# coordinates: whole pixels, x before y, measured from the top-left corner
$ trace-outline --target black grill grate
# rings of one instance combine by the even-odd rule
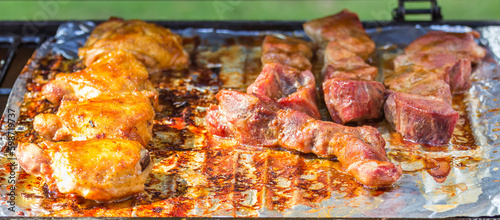
[[[0,112],[3,112],[9,96],[11,92],[13,86],[15,82],[21,71],[35,50],[40,44],[44,39],[44,37],[38,36],[23,37],[21,36],[11,35],[9,36],[0,36],[0,69],[1,67],[0,76]]]

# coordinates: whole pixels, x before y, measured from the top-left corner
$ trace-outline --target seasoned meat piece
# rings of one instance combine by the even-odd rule
[[[108,94],[104,94],[96,98],[81,101],[63,100],[58,110],[57,114],[42,114],[35,116],[33,123],[34,129],[46,139],[55,141],[66,140],[113,139],[119,138],[137,141],[146,147],[152,136],[152,129],[155,112],[148,98],[138,91],[132,93],[116,95]]]
[[[479,37],[479,33],[475,31],[464,33],[453,33],[441,31],[432,31],[420,37],[408,45],[405,49],[405,54],[419,53],[421,52],[429,54],[433,53],[438,54],[447,53],[452,54],[459,58],[466,58],[471,60],[471,62],[476,63],[483,59],[486,55],[486,50],[477,44],[474,39]]]
[[[46,99],[54,104],[58,104],[63,97],[82,100],[96,97],[104,93],[116,93],[131,92],[136,90],[143,91],[149,91],[147,94],[156,102],[157,92],[148,79],[149,75],[144,65],[140,62],[131,54],[122,50],[118,50],[103,56],[91,65],[84,69],[73,73],[61,73],[56,75],[55,79],[51,81],[42,87],[42,93]]]
[[[342,124],[349,122],[360,121],[368,119],[373,119],[382,117],[382,109],[384,102],[385,88],[382,83],[374,81],[353,80],[342,78],[334,78],[324,81],[323,87],[325,103],[334,122]]]
[[[317,120],[300,111],[280,108],[278,103],[266,96],[251,95],[229,90],[222,90],[216,96],[219,102],[219,106],[211,106],[207,113],[206,120],[208,128],[211,134],[231,136],[242,144],[267,147],[280,147],[305,153],[313,153],[321,157],[331,158],[335,157],[342,163],[344,168],[360,182],[368,187],[382,187],[391,185],[400,178],[402,171],[400,167],[395,165],[387,159],[384,148],[385,142],[377,129],[368,126],[358,127],[348,127],[333,123]]]
[[[380,118],[382,115],[382,110],[384,99],[385,88],[382,83],[373,81],[378,73],[377,68],[369,65],[360,57],[343,47],[335,41],[330,41],[325,50],[325,61],[323,71],[325,75],[323,83],[323,89],[325,102],[333,121],[342,124],[370,119]]]
[[[76,194],[82,196],[83,198],[103,202],[121,200],[144,191],[144,183],[152,168],[151,158],[147,150],[140,144],[134,141],[117,139],[113,140],[107,139],[100,139],[96,140],[67,142],[42,142],[39,146],[29,143],[21,143],[17,148],[16,155],[21,166],[27,173],[39,176],[43,178],[50,188],[57,188],[61,193]]]
[[[458,113],[453,109],[451,105],[435,98],[397,92],[392,92],[389,96],[384,107],[386,118],[391,125],[407,140],[419,143],[423,143],[433,145],[445,145],[450,140],[454,130],[454,127],[458,119]]]
[[[83,47],[79,48],[79,56],[87,66],[109,53],[116,50],[125,50],[135,55],[151,72],[166,69],[172,69],[177,70],[187,68],[189,64],[189,56],[182,46],[182,38],[165,28],[152,23],[148,23],[138,20],[131,20],[125,21],[118,19],[112,19],[97,26],[93,31]]]
[[[456,55],[444,53],[430,53],[418,52],[416,53],[400,55],[394,61],[394,65],[396,73],[408,72],[408,69],[416,68],[417,69],[424,69],[434,73],[438,78],[443,80],[450,85],[450,88],[453,93],[461,93],[467,91],[471,85],[470,73],[471,75],[471,63],[469,58],[458,58]]]
[[[278,63],[265,64],[262,71],[255,81],[247,89],[247,94],[255,94],[269,97],[277,101],[282,108],[289,108],[304,112],[314,118],[319,119],[321,118],[316,102],[317,99],[315,79],[312,73],[308,70],[303,71]]]
[[[339,77],[358,80],[374,80],[376,77],[378,71],[376,67],[371,66],[365,62],[362,58],[358,56],[354,53],[346,49],[337,42],[336,41],[332,41],[327,44],[324,55],[324,66],[322,71],[325,79],[329,79],[335,77]]]
[[[310,61],[312,57],[312,52],[311,48],[310,43],[300,39],[296,38],[289,37],[281,35],[278,37],[269,35],[264,38],[262,49],[262,54],[261,58],[262,64],[275,63],[279,63],[290,66],[296,68],[300,70],[310,70],[312,66]]]
[[[368,35],[362,25],[357,14],[354,13],[347,10],[343,10],[337,14],[317,19],[312,20],[303,24],[304,31],[312,40],[320,45],[325,45],[332,40],[337,42],[348,50],[365,59],[369,57],[371,53],[375,50],[375,44]]]
[[[434,31],[426,34],[413,41],[405,50],[406,54],[398,56],[394,61],[395,72],[387,77],[384,81],[391,91],[384,108],[385,116],[391,125],[406,139],[414,142],[435,145],[444,145],[448,143],[453,133],[454,127],[458,119],[458,113],[451,107],[451,92],[456,93],[464,92],[470,88],[471,62],[478,62],[485,57],[486,51],[474,42],[474,38],[479,37],[477,32],[459,33],[449,33],[441,31]]]

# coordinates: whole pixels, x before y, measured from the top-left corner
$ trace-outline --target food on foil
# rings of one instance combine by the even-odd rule
[[[277,101],[282,108],[289,108],[301,111],[316,119],[320,119],[321,116],[316,103],[317,99],[317,93],[314,75],[308,70],[301,71],[292,67],[278,63],[269,63],[264,65],[262,71],[257,78],[254,83],[248,86],[247,91],[248,94],[254,94],[269,97]]]
[[[152,72],[160,70],[171,69],[177,70],[187,68],[189,64],[189,54],[183,49],[182,42],[182,38],[178,35],[171,32],[170,30],[152,23],[148,23],[138,20],[132,20],[124,21],[120,19],[112,19],[99,25],[92,31],[84,46],[79,49],[78,55],[84,62],[88,66],[103,56],[115,50],[124,50],[133,54]]]
[[[101,139],[126,139],[136,141],[146,147],[152,136],[153,121],[155,112],[149,98],[139,92],[131,92],[133,93],[111,94],[102,94],[97,97],[80,101],[63,99],[58,109],[57,114],[40,114],[35,116],[33,123],[34,130],[48,140],[59,141]]]
[[[262,46],[262,53],[261,58],[262,64],[275,63],[279,63],[287,65],[296,68],[300,70],[311,70],[312,66],[311,61],[313,54],[311,47],[310,42],[305,41],[297,38],[289,37],[282,35],[277,36],[267,35],[264,39]]]
[[[345,170],[352,175],[365,186],[373,188],[390,186],[399,179],[402,173],[401,167],[392,163],[386,156],[384,140],[376,128],[370,126],[356,127],[349,127],[330,122],[323,121],[312,118],[306,114],[297,110],[280,108],[278,103],[268,97],[248,94],[227,90],[222,90],[216,95],[220,105],[213,105],[207,110],[206,121],[208,129],[211,134],[225,138],[234,138],[242,144],[253,146],[276,147],[307,153],[313,153],[321,157],[328,158],[336,157],[341,163]]]
[[[121,50],[117,50],[104,55],[84,69],[73,73],[60,73],[55,76],[55,79],[43,86],[42,93],[46,99],[52,103],[57,105],[64,97],[68,99],[76,99],[81,100],[93,98],[106,93],[116,93],[131,92],[136,90],[145,91],[154,100],[157,95],[156,90],[149,80],[149,75],[143,64],[134,57],[131,53]]]
[[[354,53],[364,59],[367,59],[375,49],[375,44],[368,35],[359,19],[358,15],[345,9],[337,14],[309,21],[303,24],[304,31],[309,37],[321,47],[325,47],[326,44],[332,41],[336,41],[337,42],[348,50]]]
[[[27,173],[42,177],[46,184],[52,189],[56,188],[62,193],[70,193],[79,195],[86,199],[94,200],[103,202],[120,200],[127,198],[144,190],[144,184],[150,172],[153,165],[149,153],[140,143],[133,141],[121,139],[93,139],[95,140],[64,142],[43,142],[38,145],[30,143],[23,143],[18,146],[16,155],[19,163]]]
[[[385,78],[384,83],[390,90],[384,109],[387,121],[406,139],[414,142],[435,145],[444,145],[449,143],[459,116],[452,106],[452,93],[460,93],[470,88],[471,62],[477,62],[485,57],[486,51],[474,42],[474,36],[478,37],[476,32],[460,33],[450,33],[439,31],[434,31],[420,37],[408,45],[405,50],[405,54],[395,58],[394,63],[395,70],[393,74],[389,75]]]

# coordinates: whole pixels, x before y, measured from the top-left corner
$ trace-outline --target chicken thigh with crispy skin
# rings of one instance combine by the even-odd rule
[[[132,20],[124,21],[120,19],[112,19],[97,26],[93,31],[83,47],[79,48],[79,56],[84,62],[88,66],[101,57],[115,50],[121,49],[134,54],[150,71],[154,71],[166,69],[173,69],[175,70],[187,68],[189,64],[189,56],[182,46],[182,38],[178,35],[174,34],[170,30],[152,23],[148,23],[138,20]]]
[[[104,56],[93,64],[82,70],[72,73],[61,73],[56,75],[54,79],[42,87],[42,93],[47,100],[54,104],[58,104],[63,97],[70,98],[74,98],[82,100],[96,97],[104,93],[116,93],[131,92],[135,90],[144,91],[155,101],[157,94],[156,90],[148,79],[149,75],[144,65],[140,62],[131,54],[122,50],[118,50]]]
[[[62,193],[71,193],[79,195],[86,199],[94,200],[103,202],[120,200],[144,191],[144,184],[153,166],[149,153],[142,145],[134,141],[118,139],[117,140],[103,139],[96,140],[67,142],[42,142],[39,147],[36,144],[26,143],[19,144],[16,153],[18,161],[21,166],[27,173],[43,177],[45,181],[50,188],[56,188]]]
[[[54,141],[67,140],[109,139],[125,139],[137,141],[146,147],[152,136],[152,129],[155,112],[148,98],[139,92],[134,92],[118,95],[104,94],[96,98],[81,101],[63,100],[58,110],[57,114],[42,114],[35,116],[33,124],[35,131],[42,135],[45,139]]]

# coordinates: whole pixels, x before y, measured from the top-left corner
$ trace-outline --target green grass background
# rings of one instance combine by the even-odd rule
[[[312,0],[304,1],[298,0],[290,1],[280,0],[276,1],[250,0],[202,1],[115,1],[75,1],[42,0],[32,1],[8,1],[0,0],[0,20],[36,20],[40,21],[53,20],[80,20],[87,19],[102,20],[114,16],[122,17],[126,19],[163,20],[306,20],[336,13],[342,9],[346,8],[359,14],[362,20],[390,20],[392,11],[397,5],[397,0]],[[438,4],[442,7],[442,13],[445,20],[500,20],[500,0],[438,0]],[[429,7],[429,3],[407,3],[409,8]],[[414,16],[409,20],[428,20],[430,16]]]

